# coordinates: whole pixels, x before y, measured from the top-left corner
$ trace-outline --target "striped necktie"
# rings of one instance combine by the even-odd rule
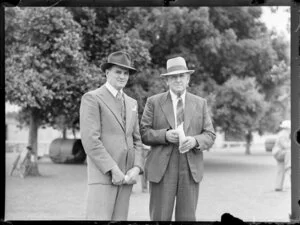
[[[125,105],[125,101],[123,96],[121,92],[119,90],[116,96],[117,99],[121,105],[121,115],[122,121],[125,127],[126,121],[126,116]]]
[[[177,103],[176,113],[177,121],[177,128],[182,122],[183,124],[184,118],[184,113],[183,102],[181,97],[179,97]]]

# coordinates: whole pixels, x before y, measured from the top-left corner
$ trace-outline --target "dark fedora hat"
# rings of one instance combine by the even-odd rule
[[[129,69],[129,73],[130,75],[135,73],[136,71],[136,69],[131,66],[131,59],[128,53],[122,51],[118,51],[110,54],[107,59],[107,62],[104,63],[100,66],[102,71],[105,72],[105,70],[109,68],[114,65],[116,65],[124,68]]]

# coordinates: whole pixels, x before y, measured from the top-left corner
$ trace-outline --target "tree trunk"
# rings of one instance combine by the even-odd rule
[[[250,149],[251,143],[247,142],[246,145],[246,149],[245,153],[246,155],[250,155],[251,153]]]
[[[245,136],[246,142],[246,149],[245,153],[246,155],[250,155],[251,154],[250,149],[252,141],[252,131],[250,130],[248,130]]]
[[[75,128],[72,128],[72,133],[75,140],[76,138],[76,132]]]
[[[63,139],[66,139],[67,134],[66,136],[67,129],[64,127],[62,131],[62,135]]]
[[[38,115],[37,110],[33,109],[32,110],[30,114],[30,119],[29,136],[28,145],[31,146],[33,155],[32,159],[30,162],[30,168],[27,174],[28,175],[35,176],[39,176],[40,174],[38,168],[37,158],[38,146],[38,141],[37,143],[38,137],[38,126],[39,128],[38,119]]]

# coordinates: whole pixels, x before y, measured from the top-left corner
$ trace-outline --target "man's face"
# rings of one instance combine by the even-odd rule
[[[106,74],[107,80],[115,89],[120,90],[125,87],[129,78],[129,70],[125,68],[123,68],[115,65],[106,70]]]
[[[166,78],[167,85],[169,86],[170,90],[172,90],[175,94],[180,95],[185,91],[188,85],[190,78],[190,74],[186,73],[181,73],[183,74],[169,75]]]

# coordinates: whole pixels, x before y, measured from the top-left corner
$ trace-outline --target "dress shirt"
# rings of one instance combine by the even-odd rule
[[[115,98],[116,98],[118,91],[118,90],[113,87],[109,82],[106,82],[105,85],[106,87]],[[123,90],[121,89],[120,91],[123,96]]]
[[[173,110],[175,121],[175,127],[176,129],[178,125],[177,124],[177,115],[176,111],[177,109],[178,97],[175,93],[170,90],[170,93],[172,101],[173,106]],[[185,106],[185,100],[186,92],[185,90],[181,96],[180,96],[182,100],[183,104],[183,109]]]
[[[176,111],[177,109],[178,97],[175,93],[170,90],[171,100],[172,98],[173,109],[175,121],[175,128],[177,128],[177,115]],[[185,106],[185,100],[186,92],[185,90],[181,96],[180,96],[182,99],[183,105],[183,109]],[[195,145],[194,149],[199,150],[200,150],[198,141],[196,139],[196,147]]]

